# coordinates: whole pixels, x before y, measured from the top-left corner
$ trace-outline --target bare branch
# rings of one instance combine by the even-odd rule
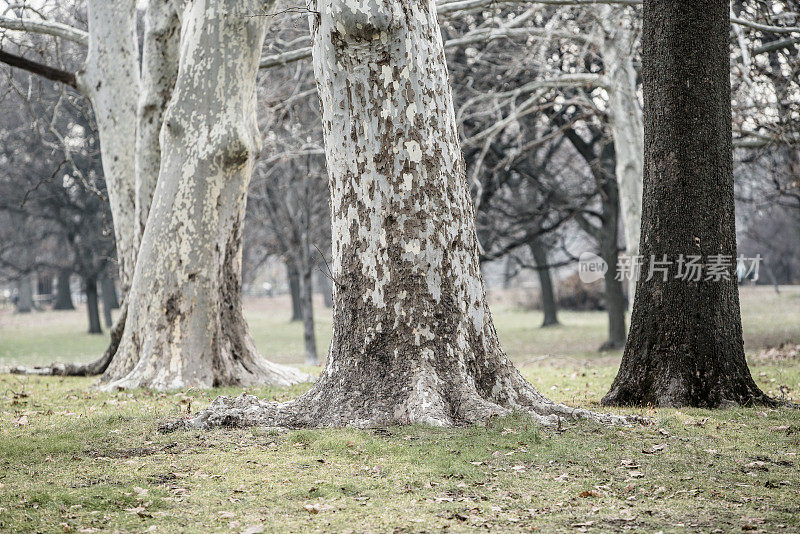
[[[20,68],[43,77],[50,80],[63,83],[73,88],[77,89],[77,84],[75,74],[59,69],[55,68],[12,54],[6,52],[0,49],[0,62],[5,63],[13,67]]]
[[[59,37],[84,46],[88,46],[88,33],[82,30],[60,23],[51,21],[14,18],[4,16],[0,16],[0,28],[18,31],[23,31]]]

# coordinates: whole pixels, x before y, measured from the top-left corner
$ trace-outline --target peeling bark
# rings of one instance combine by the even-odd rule
[[[136,250],[138,250],[147,220],[160,168],[161,153],[159,137],[165,112],[173,91],[178,71],[180,36],[180,12],[185,2],[173,0],[149,0],[144,20],[145,24],[142,55],[141,86],[137,111],[135,157],[135,213],[136,225],[134,238]]]
[[[486,301],[479,267],[473,208],[465,178],[441,38],[433,2],[319,0],[311,20],[315,72],[322,106],[323,126],[332,200],[334,304],[333,337],[327,364],[319,380],[308,393],[289,403],[270,403],[251,396],[221,397],[187,424],[198,427],[260,424],[297,427],[354,425],[361,427],[417,423],[444,426],[484,421],[493,416],[518,411],[529,413],[542,424],[555,425],[560,418],[588,417],[605,422],[623,422],[621,417],[597,414],[551,402],[526,382],[501,350]]]
[[[142,239],[132,284],[127,301],[129,314],[117,353],[101,378],[107,387],[168,389],[191,386],[206,387],[229,385],[290,384],[309,378],[294,368],[273,364],[258,356],[241,312],[241,234],[247,189],[260,140],[255,122],[255,83],[259,54],[265,31],[266,18],[248,14],[261,12],[262,2],[225,0],[213,1],[191,1],[183,14],[179,69],[174,89],[161,132],[161,158],[158,182]]]

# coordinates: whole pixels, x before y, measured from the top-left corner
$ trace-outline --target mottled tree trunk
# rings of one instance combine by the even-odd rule
[[[255,117],[255,81],[266,18],[252,15],[262,11],[262,2],[229,0],[209,1],[196,0],[187,5],[182,26],[179,69],[173,95],[162,126],[160,170],[153,201],[141,243],[135,274],[128,298],[127,321],[117,353],[102,377],[109,387],[149,387],[163,389],[193,386],[206,387],[227,385],[290,384],[307,378],[296,369],[272,364],[258,356],[241,311],[241,236],[247,189],[259,143]]]
[[[320,96],[332,202],[334,302],[333,337],[327,364],[320,379],[306,395],[283,405],[247,396],[217,399],[211,408],[186,424],[197,426],[264,424],[295,426],[365,426],[417,423],[445,426],[480,421],[516,410],[527,412],[544,424],[557,424],[559,417],[593,416],[589,412],[552,403],[522,378],[500,348],[485,297],[479,266],[473,209],[464,173],[440,31],[433,1],[353,4],[340,0],[319,0],[311,17],[315,74]],[[594,416],[610,422],[613,416]]]
[[[84,277],[84,283],[86,299],[88,322],[89,324],[88,333],[93,334],[101,334],[102,330],[100,321],[98,301],[98,293],[97,280],[94,276]]]
[[[729,71],[729,3],[721,0],[644,0],[643,68],[645,132],[644,203],[641,251],[645,257],[667,258],[673,262],[666,282],[660,274],[639,279],[628,340],[619,372],[603,404],[713,407],[769,401],[752,380],[744,355],[735,264],[736,253],[731,138],[731,109]],[[676,278],[676,263],[680,255],[700,255],[705,268],[699,281]],[[729,263],[725,277],[706,279],[713,255],[724,255]]]
[[[292,259],[286,260],[287,277],[292,305],[292,315],[290,321],[293,322],[302,320],[302,306],[300,290],[300,282],[299,273]]]
[[[144,20],[144,34],[142,51],[141,86],[137,109],[135,157],[135,190],[136,194],[135,209],[136,220],[135,243],[137,251],[144,231],[159,173],[161,154],[159,138],[164,114],[171,97],[178,71],[180,36],[180,11],[185,4],[184,0],[149,0]]]
[[[72,299],[70,284],[71,272],[65,268],[59,271],[56,290],[56,296],[53,308],[55,310],[74,310],[75,308]]]
[[[138,42],[136,31],[136,0],[130,0],[89,0],[87,5],[89,36],[87,57],[83,68],[77,75],[78,88],[91,100],[99,133],[103,170],[108,192],[116,244],[120,279],[123,295],[127,294],[136,261],[134,204],[135,194],[134,145],[136,122],[136,107],[139,85]]]
[[[30,313],[33,309],[33,287],[30,275],[23,275],[17,282],[17,294],[16,313]]]
[[[554,326],[559,324],[557,316],[557,307],[550,270],[548,266],[548,258],[547,249],[544,243],[539,239],[534,239],[529,246],[535,263],[540,285],[541,300],[544,317],[542,327]]]
[[[631,257],[638,255],[641,229],[642,203],[643,163],[644,158],[642,109],[637,94],[637,73],[634,65],[637,49],[637,32],[631,26],[632,22],[625,14],[625,7],[606,5],[600,7],[600,18],[603,35],[601,54],[608,86],[609,103],[608,114],[616,155],[616,178],[618,183],[621,212],[625,236],[626,254]],[[635,279],[628,282],[628,299],[632,306],[636,287]]]

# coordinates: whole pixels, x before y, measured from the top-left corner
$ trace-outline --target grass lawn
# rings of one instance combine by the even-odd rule
[[[323,531],[396,532],[497,530],[559,532],[800,531],[800,410],[738,409],[720,411],[660,409],[645,412],[657,423],[649,427],[605,428],[587,422],[566,424],[561,430],[541,429],[521,415],[493,421],[486,427],[443,429],[400,427],[376,430],[283,431],[263,428],[232,431],[157,433],[157,422],[203,408],[216,394],[240,394],[241,389],[157,393],[146,391],[102,392],[92,388],[93,379],[0,375],[0,531],[247,532]],[[594,353],[604,338],[605,322],[602,313],[562,313],[563,327],[540,330],[541,314],[494,306],[501,341],[528,379],[554,400],[596,409],[616,372],[619,353]],[[756,355],[760,348],[788,341],[800,344],[800,288],[784,288],[779,297],[769,288],[745,288],[742,293],[744,333],[753,374],[760,386],[774,395],[800,402],[800,358],[773,361]],[[0,311],[0,365],[89,359],[104,348],[105,336],[85,336],[85,317],[79,312],[41,312],[24,318]],[[284,299],[249,301],[246,312],[260,351],[275,361],[297,362],[303,359],[299,325],[287,323],[288,307]],[[289,388],[247,388],[247,393],[284,400],[302,393],[308,385]],[[330,313],[319,309],[318,339],[322,348],[329,342]]]

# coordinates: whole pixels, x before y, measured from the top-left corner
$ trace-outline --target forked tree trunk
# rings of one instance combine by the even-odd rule
[[[548,266],[548,260],[547,249],[540,239],[535,239],[530,244],[530,248],[537,270],[540,285],[542,308],[544,316],[543,320],[542,327],[554,326],[559,324],[557,316],[557,307],[550,270]]]
[[[30,313],[33,309],[33,288],[30,275],[26,274],[21,277],[17,282],[17,294],[16,313]]]
[[[161,133],[161,167],[154,198],[142,240],[135,273],[128,299],[128,315],[118,352],[101,379],[110,387],[149,387],[163,389],[180,387],[295,383],[307,378],[296,369],[272,364],[258,356],[241,312],[241,234],[247,189],[258,147],[258,134],[255,122],[255,80],[266,21],[259,1],[191,1],[184,14],[177,81]]]
[[[666,282],[661,274],[639,279],[628,340],[619,372],[603,404],[713,407],[769,401],[752,380],[744,355],[735,265],[736,253],[732,159],[730,82],[729,77],[729,3],[721,0],[644,0],[643,75],[645,102],[645,190],[641,249],[644,256],[673,261]],[[678,257],[699,255],[704,268],[699,281],[676,278]],[[719,264],[727,263],[723,278],[716,279],[707,267],[715,262],[714,255],[724,255]]]
[[[93,334],[101,334],[102,330],[99,316],[98,297],[97,279],[94,277],[85,277],[84,279],[86,300],[87,300],[87,313],[89,326],[88,333]]]
[[[87,5],[89,36],[87,57],[82,70],[77,74],[78,89],[91,100],[99,132],[102,163],[108,192],[116,244],[120,280],[124,297],[130,285],[136,260],[134,203],[135,194],[134,145],[136,122],[136,105],[139,87],[138,42],[136,31],[136,0],[89,0]]]
[[[644,145],[642,110],[637,93],[637,74],[633,61],[636,55],[637,33],[625,13],[626,7],[606,5],[600,7],[600,18],[603,35],[601,54],[608,83],[609,105],[608,114],[616,155],[616,171],[627,256],[633,257],[638,255],[641,229]],[[628,280],[628,302],[632,305],[637,284],[633,278]]]
[[[72,300],[70,282],[72,272],[66,269],[63,269],[59,271],[56,290],[56,296],[53,308],[55,310],[74,310],[75,308]]]
[[[423,423],[443,426],[480,421],[516,410],[527,412],[544,424],[556,424],[559,417],[593,416],[588,412],[552,403],[522,378],[500,348],[486,302],[480,273],[473,211],[460,150],[441,37],[433,1],[403,2],[396,0],[359,6],[342,0],[319,0],[311,17],[315,73],[320,96],[332,202],[334,301],[333,338],[324,373],[308,393],[284,405],[260,401],[256,397],[219,398],[193,421],[176,424],[202,426],[259,424],[297,426],[372,426],[399,423]],[[610,422],[613,416],[594,416]]]

